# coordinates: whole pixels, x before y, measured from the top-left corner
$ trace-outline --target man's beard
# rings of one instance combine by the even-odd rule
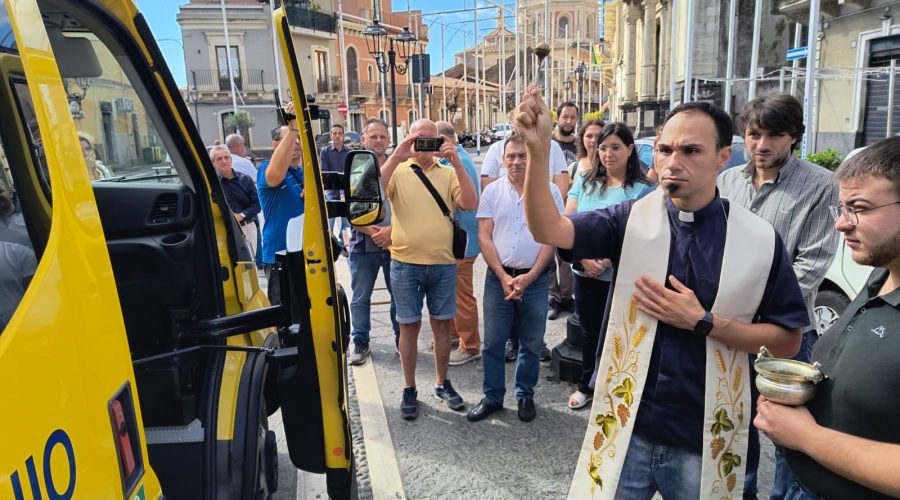
[[[568,137],[573,135],[575,131],[574,127],[567,129],[560,125],[558,128],[558,133],[562,136]]]
[[[854,259],[858,264],[876,267],[885,267],[893,262],[900,254],[900,233],[896,233],[892,238],[877,245],[867,249],[864,255],[858,260]]]
[[[679,190],[680,186],[679,184],[670,182],[671,183],[665,183],[664,182],[663,187],[666,193],[671,197],[676,194]]]
[[[770,169],[777,169],[781,167],[786,164],[793,152],[792,151],[781,157],[773,157],[771,162],[765,165],[761,165],[757,164],[751,155],[750,161],[750,165],[754,168],[759,168],[767,170]]]

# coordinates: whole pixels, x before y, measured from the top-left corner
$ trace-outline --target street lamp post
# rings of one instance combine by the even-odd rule
[[[582,116],[584,111],[582,107],[583,103],[583,88],[584,76],[586,71],[586,67],[583,61],[582,61],[575,70],[576,77],[577,81],[578,107],[579,111],[578,120],[578,126],[580,129],[582,122]]]
[[[565,91],[565,101],[569,101],[570,99],[571,80],[567,77],[563,82],[563,86]]]
[[[392,139],[394,147],[398,144],[397,135],[397,120],[395,74],[406,74],[410,58],[409,45],[418,40],[410,31],[408,27],[404,27],[402,31],[396,36],[398,51],[394,50],[394,38],[388,36],[387,30],[377,20],[373,20],[364,33],[369,53],[375,58],[377,69],[383,74],[390,72],[391,104],[392,120]],[[398,63],[397,58],[398,54],[402,63]],[[385,53],[385,44],[387,44],[388,51]]]

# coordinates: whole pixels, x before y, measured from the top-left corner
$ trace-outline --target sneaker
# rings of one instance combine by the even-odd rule
[[[567,311],[571,313],[576,313],[575,302],[573,298],[568,298],[563,301],[563,303],[562,308]]]
[[[482,357],[481,352],[471,353],[467,351],[459,349],[455,349],[457,350],[452,351],[449,358],[449,365],[454,366],[462,365],[468,362],[476,360]]]
[[[435,397],[443,400],[447,403],[448,407],[455,411],[463,410],[465,408],[465,404],[462,398],[453,388],[448,378],[439,386],[435,385]]]
[[[354,342],[353,346],[353,350],[349,358],[349,365],[360,365],[364,364],[366,359],[370,355],[369,343],[358,343]]]
[[[505,345],[504,357],[506,362],[512,362],[517,359],[518,349],[518,343],[512,340],[508,340]]]
[[[402,418],[406,420],[412,420],[418,418],[419,412],[417,397],[417,391],[415,387],[405,387],[403,393],[400,409]]]
[[[548,319],[553,320],[557,319],[560,315],[562,309],[562,305],[558,301],[552,300],[549,305],[548,314]]]
[[[552,357],[552,354],[546,343],[547,342],[542,342],[542,345],[539,354],[540,361],[550,361]]]

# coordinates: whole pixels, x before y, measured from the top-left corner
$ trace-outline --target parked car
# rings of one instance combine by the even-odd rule
[[[722,170],[723,171],[733,167],[747,163],[749,159],[743,138],[739,136],[733,136],[732,141],[732,155],[728,162]],[[635,146],[637,149],[640,160],[646,165],[653,167],[653,150],[655,141],[655,137],[643,137],[635,140]]]
[[[499,124],[495,124],[492,128],[493,135],[495,140],[499,140],[509,138],[512,134],[514,129],[511,124],[507,123],[501,123]]]

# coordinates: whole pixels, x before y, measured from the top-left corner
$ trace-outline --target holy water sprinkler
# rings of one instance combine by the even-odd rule
[[[533,83],[539,87],[543,87],[539,79],[540,69],[542,66],[545,59],[549,56],[550,52],[550,47],[546,43],[542,43],[537,45],[534,49],[534,54],[538,57],[537,63],[534,68],[534,72]]]

